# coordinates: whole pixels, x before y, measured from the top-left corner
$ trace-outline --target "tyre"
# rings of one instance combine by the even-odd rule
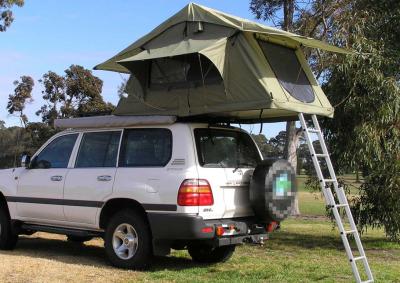
[[[215,248],[207,245],[191,245],[188,247],[188,251],[193,260],[200,263],[212,263],[225,262],[230,259],[234,252],[236,247],[235,245],[224,246]]]
[[[87,241],[90,241],[93,237],[88,236],[84,237],[86,236],[81,236],[67,235],[67,241],[75,243],[83,243]]]
[[[15,248],[18,239],[18,235],[14,234],[12,230],[11,222],[8,213],[2,208],[0,208],[0,250],[11,250]]]
[[[272,221],[280,222],[288,217],[291,213],[294,206],[297,191],[295,171],[289,162],[285,160],[264,160],[254,170],[250,183],[250,201],[257,220],[263,223],[269,223]]]
[[[105,248],[108,258],[113,265],[120,268],[131,269],[143,269],[147,267],[152,256],[152,239],[149,227],[143,216],[132,210],[125,210],[113,215],[107,226],[105,234]]]

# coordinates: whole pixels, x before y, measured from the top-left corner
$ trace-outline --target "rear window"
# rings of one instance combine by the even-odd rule
[[[226,130],[206,129],[195,129],[194,131],[199,162],[201,166],[205,167],[218,168],[255,167],[261,160],[259,153],[252,139],[247,134],[240,132]]]
[[[168,163],[171,158],[172,152],[172,135],[170,130],[166,129],[155,129],[131,129],[125,130],[122,142],[122,145],[119,162],[119,167],[163,167]]]

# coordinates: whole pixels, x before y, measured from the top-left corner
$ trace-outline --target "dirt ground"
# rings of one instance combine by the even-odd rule
[[[0,282],[118,282],[135,281],[141,276],[137,272],[117,269],[110,266],[106,259],[102,240],[95,239],[85,243],[84,246],[72,243],[66,241],[66,237],[62,236],[44,233],[37,233],[31,236],[21,236],[16,249],[12,251],[0,251]]]

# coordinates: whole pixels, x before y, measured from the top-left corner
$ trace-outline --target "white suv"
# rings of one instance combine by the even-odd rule
[[[142,268],[148,265],[152,255],[166,255],[172,249],[187,249],[194,260],[201,262],[215,262],[227,260],[233,253],[236,245],[245,242],[259,243],[289,214],[295,189],[293,169],[283,161],[273,163],[263,161],[259,150],[249,134],[237,128],[193,123],[161,123],[124,127],[113,125],[69,129],[56,135],[40,148],[32,158],[24,157],[24,167],[0,171],[0,249],[14,249],[19,234],[29,234],[39,231],[64,234],[72,241],[86,241],[94,237],[103,237],[107,254],[112,264],[125,268]]]

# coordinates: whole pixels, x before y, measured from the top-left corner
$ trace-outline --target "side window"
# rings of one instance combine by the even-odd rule
[[[171,158],[172,150],[172,135],[170,131],[166,129],[129,129],[124,131],[124,135],[122,145],[119,162],[119,167],[162,167],[166,165]]]
[[[78,153],[76,161],[75,168],[105,167],[115,167],[118,153],[118,149],[121,133],[120,131],[108,131],[106,132],[101,132],[85,133],[83,136]]]
[[[63,168],[67,168],[71,154],[77,138],[78,134],[71,134],[67,135],[61,136],[55,139],[49,144],[36,156],[32,162],[31,167],[33,169]]]

